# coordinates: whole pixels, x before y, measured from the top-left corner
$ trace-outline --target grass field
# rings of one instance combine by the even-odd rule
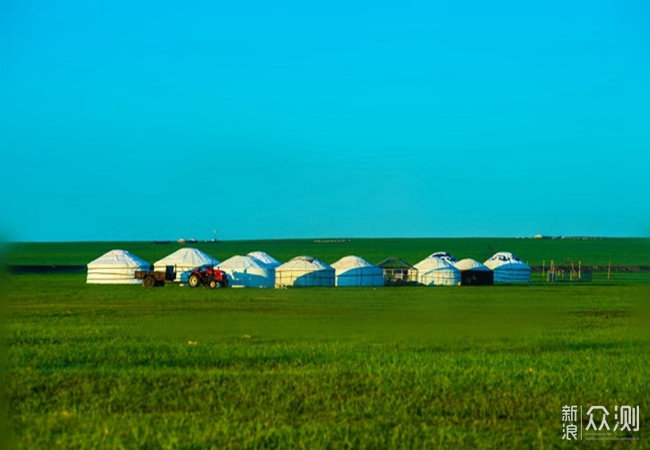
[[[648,284],[635,282],[591,285],[545,284],[475,288],[339,288],[267,290],[195,290],[173,286],[149,290],[136,286],[88,286],[83,275],[17,275],[9,277],[5,317],[8,348],[5,386],[14,441],[21,447],[282,447],[407,447],[562,447],[561,406],[640,404],[641,426],[637,441],[605,442],[603,446],[648,448],[650,375]],[[433,245],[422,253],[443,248],[467,256],[451,245]],[[87,259],[86,252],[72,251],[68,261]],[[267,247],[269,252],[285,259],[287,252]],[[100,254],[99,246],[87,251]],[[22,255],[23,262],[36,256]]]
[[[531,265],[541,266],[544,260],[548,266],[552,258],[558,265],[581,261],[584,265],[606,266],[610,263],[616,266],[650,266],[650,239],[640,238],[611,238],[600,240],[546,240],[499,238],[462,238],[454,239],[430,238],[426,239],[353,239],[340,242],[307,240],[223,241],[216,243],[199,243],[187,245],[199,248],[222,261],[236,254],[245,254],[251,251],[264,250],[283,262],[302,253],[311,255],[330,263],[346,255],[355,254],[375,263],[391,256],[399,256],[413,265],[435,251],[448,251],[460,259],[470,257],[482,262],[498,251],[511,251]],[[119,248],[127,250],[152,263],[181,247],[177,244],[153,244],[149,242],[103,242],[99,243],[18,243],[11,246],[12,251],[9,256],[9,263],[15,265],[84,265],[109,250]]]

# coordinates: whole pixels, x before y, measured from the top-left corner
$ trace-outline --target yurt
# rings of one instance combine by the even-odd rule
[[[429,286],[458,286],[461,281],[461,274],[460,270],[442,258],[432,257],[428,257],[413,266],[418,270],[418,283]]]
[[[207,265],[213,266],[218,265],[220,261],[205,253],[195,248],[182,248],[159,260],[154,263],[154,270],[161,271],[165,271],[167,266],[174,266],[176,274],[175,282],[186,282],[189,275],[192,269],[202,266]]]
[[[530,282],[531,278],[531,268],[517,257],[517,256],[509,252],[497,252],[483,264],[494,272],[494,283],[507,283]]]
[[[247,256],[253,257],[267,265],[274,268],[282,264],[279,261],[267,253],[262,251],[255,251],[247,254]]]
[[[87,283],[92,284],[140,284],[142,280],[137,280],[134,278],[136,270],[142,270],[146,271],[151,269],[151,264],[145,261],[125,250],[116,249],[110,251],[89,263],[87,265],[88,270],[87,275]]]
[[[314,257],[308,256],[298,256],[293,258],[289,261],[275,268],[275,287],[281,287],[298,286],[302,287],[311,286],[335,286],[335,270],[330,266]]]
[[[384,282],[383,269],[370,263],[361,257],[350,255],[342,258],[331,265],[335,270],[335,282],[336,286],[383,286]]]
[[[384,285],[392,285],[417,284],[417,269],[412,266],[408,263],[400,258],[396,257],[389,257],[376,265],[381,268],[383,272],[384,280]]]
[[[228,285],[231,287],[273,287],[275,279],[274,268],[251,256],[247,256],[236,255],[218,264],[217,268],[224,271],[228,279]]]
[[[453,265],[455,263],[458,261],[454,256],[447,252],[442,251],[440,252],[436,252],[429,255],[429,258],[435,258],[443,260]]]
[[[471,258],[467,258],[459,261],[454,264],[456,268],[460,270],[461,274],[461,285],[473,286],[474,285],[492,285],[494,281],[494,275],[493,271],[481,263]]]

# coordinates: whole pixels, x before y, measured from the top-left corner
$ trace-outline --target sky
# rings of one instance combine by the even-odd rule
[[[642,236],[650,235],[648,187],[650,160],[650,7],[645,1],[507,2],[313,2],[247,1],[209,2],[112,2],[4,0],[0,5],[0,235],[14,241],[146,240],[188,238],[248,239],[326,237],[407,237],[563,235]]]

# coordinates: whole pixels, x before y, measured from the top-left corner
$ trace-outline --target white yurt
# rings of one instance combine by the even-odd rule
[[[444,251],[439,251],[441,252],[435,252],[428,256],[430,258],[435,258],[443,260],[453,265],[458,261],[454,256],[449,253]]]
[[[491,271],[488,267],[478,261],[471,258],[466,258],[454,263],[455,267],[462,271],[470,270],[485,271]]]
[[[470,258],[465,258],[453,264],[461,271],[461,285],[491,285],[494,281],[494,275],[492,270],[480,262]]]
[[[195,248],[182,248],[159,260],[154,263],[154,270],[159,271],[165,271],[166,266],[174,266],[176,273],[175,281],[180,282],[186,282],[190,272],[195,268],[206,265],[215,266],[221,262],[213,257]]]
[[[335,270],[330,266],[314,257],[308,256],[298,256],[275,268],[275,286],[280,287],[301,286],[299,287],[314,286],[335,286]]]
[[[530,282],[531,278],[531,269],[527,264],[522,261],[515,255],[509,252],[497,252],[483,264],[494,272],[494,283],[507,283]]]
[[[267,253],[262,251],[255,251],[247,254],[247,256],[253,257],[267,265],[274,268],[282,264],[279,261]]]
[[[136,280],[134,277],[137,270],[147,271],[151,269],[151,264],[145,261],[125,250],[116,249],[108,252],[98,258],[87,264],[87,283],[92,284],[140,284],[142,280]]]
[[[442,258],[432,257],[428,257],[413,266],[418,270],[418,283],[429,286],[456,286],[460,284],[461,280],[461,275],[460,270]]]
[[[250,256],[236,255],[218,264],[217,268],[224,271],[228,279],[228,283],[230,287],[274,287],[275,275],[275,269],[255,258]]]
[[[383,274],[383,269],[370,263],[361,257],[350,255],[342,258],[331,265],[335,270],[335,285],[340,287],[345,286],[383,286],[385,282]]]

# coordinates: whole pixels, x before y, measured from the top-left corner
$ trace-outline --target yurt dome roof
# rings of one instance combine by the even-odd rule
[[[478,261],[471,258],[466,258],[454,263],[455,267],[462,271],[470,270],[487,271],[491,271],[488,267]]]
[[[219,264],[219,260],[195,248],[182,248],[155,262],[154,266],[171,265],[176,265],[186,267],[197,267],[205,265],[215,265]]]
[[[253,268],[263,270],[268,269],[268,265],[265,264],[261,261],[251,256],[236,255],[225,260],[218,264],[218,269],[234,269],[241,270]]]
[[[528,265],[521,261],[522,260],[512,253],[508,252],[497,252],[484,263],[488,268],[493,269],[501,266],[508,265],[519,265],[528,268]]]
[[[355,255],[350,255],[342,258],[330,265],[338,271],[344,271],[354,269],[370,267],[378,267],[370,263],[365,259]]]
[[[455,257],[448,252],[442,251],[438,252],[435,252],[430,255],[429,254],[429,258],[435,258],[444,260],[448,262],[453,263],[458,261]]]
[[[303,255],[301,256],[297,256],[293,258],[287,262],[279,266],[276,270],[296,269],[297,270],[320,270],[331,269],[333,268],[320,260],[311,256]]]
[[[458,272],[459,270],[449,262],[443,259],[435,257],[428,257],[418,263],[414,267],[420,271],[446,270]]]
[[[128,268],[135,268],[147,266],[150,266],[150,263],[136,256],[125,250],[115,249],[108,252],[87,264],[88,269],[89,268],[113,267],[118,266]]]
[[[247,253],[247,256],[253,257],[267,265],[275,267],[280,265],[281,263],[276,259],[267,253],[262,251],[255,251]]]

